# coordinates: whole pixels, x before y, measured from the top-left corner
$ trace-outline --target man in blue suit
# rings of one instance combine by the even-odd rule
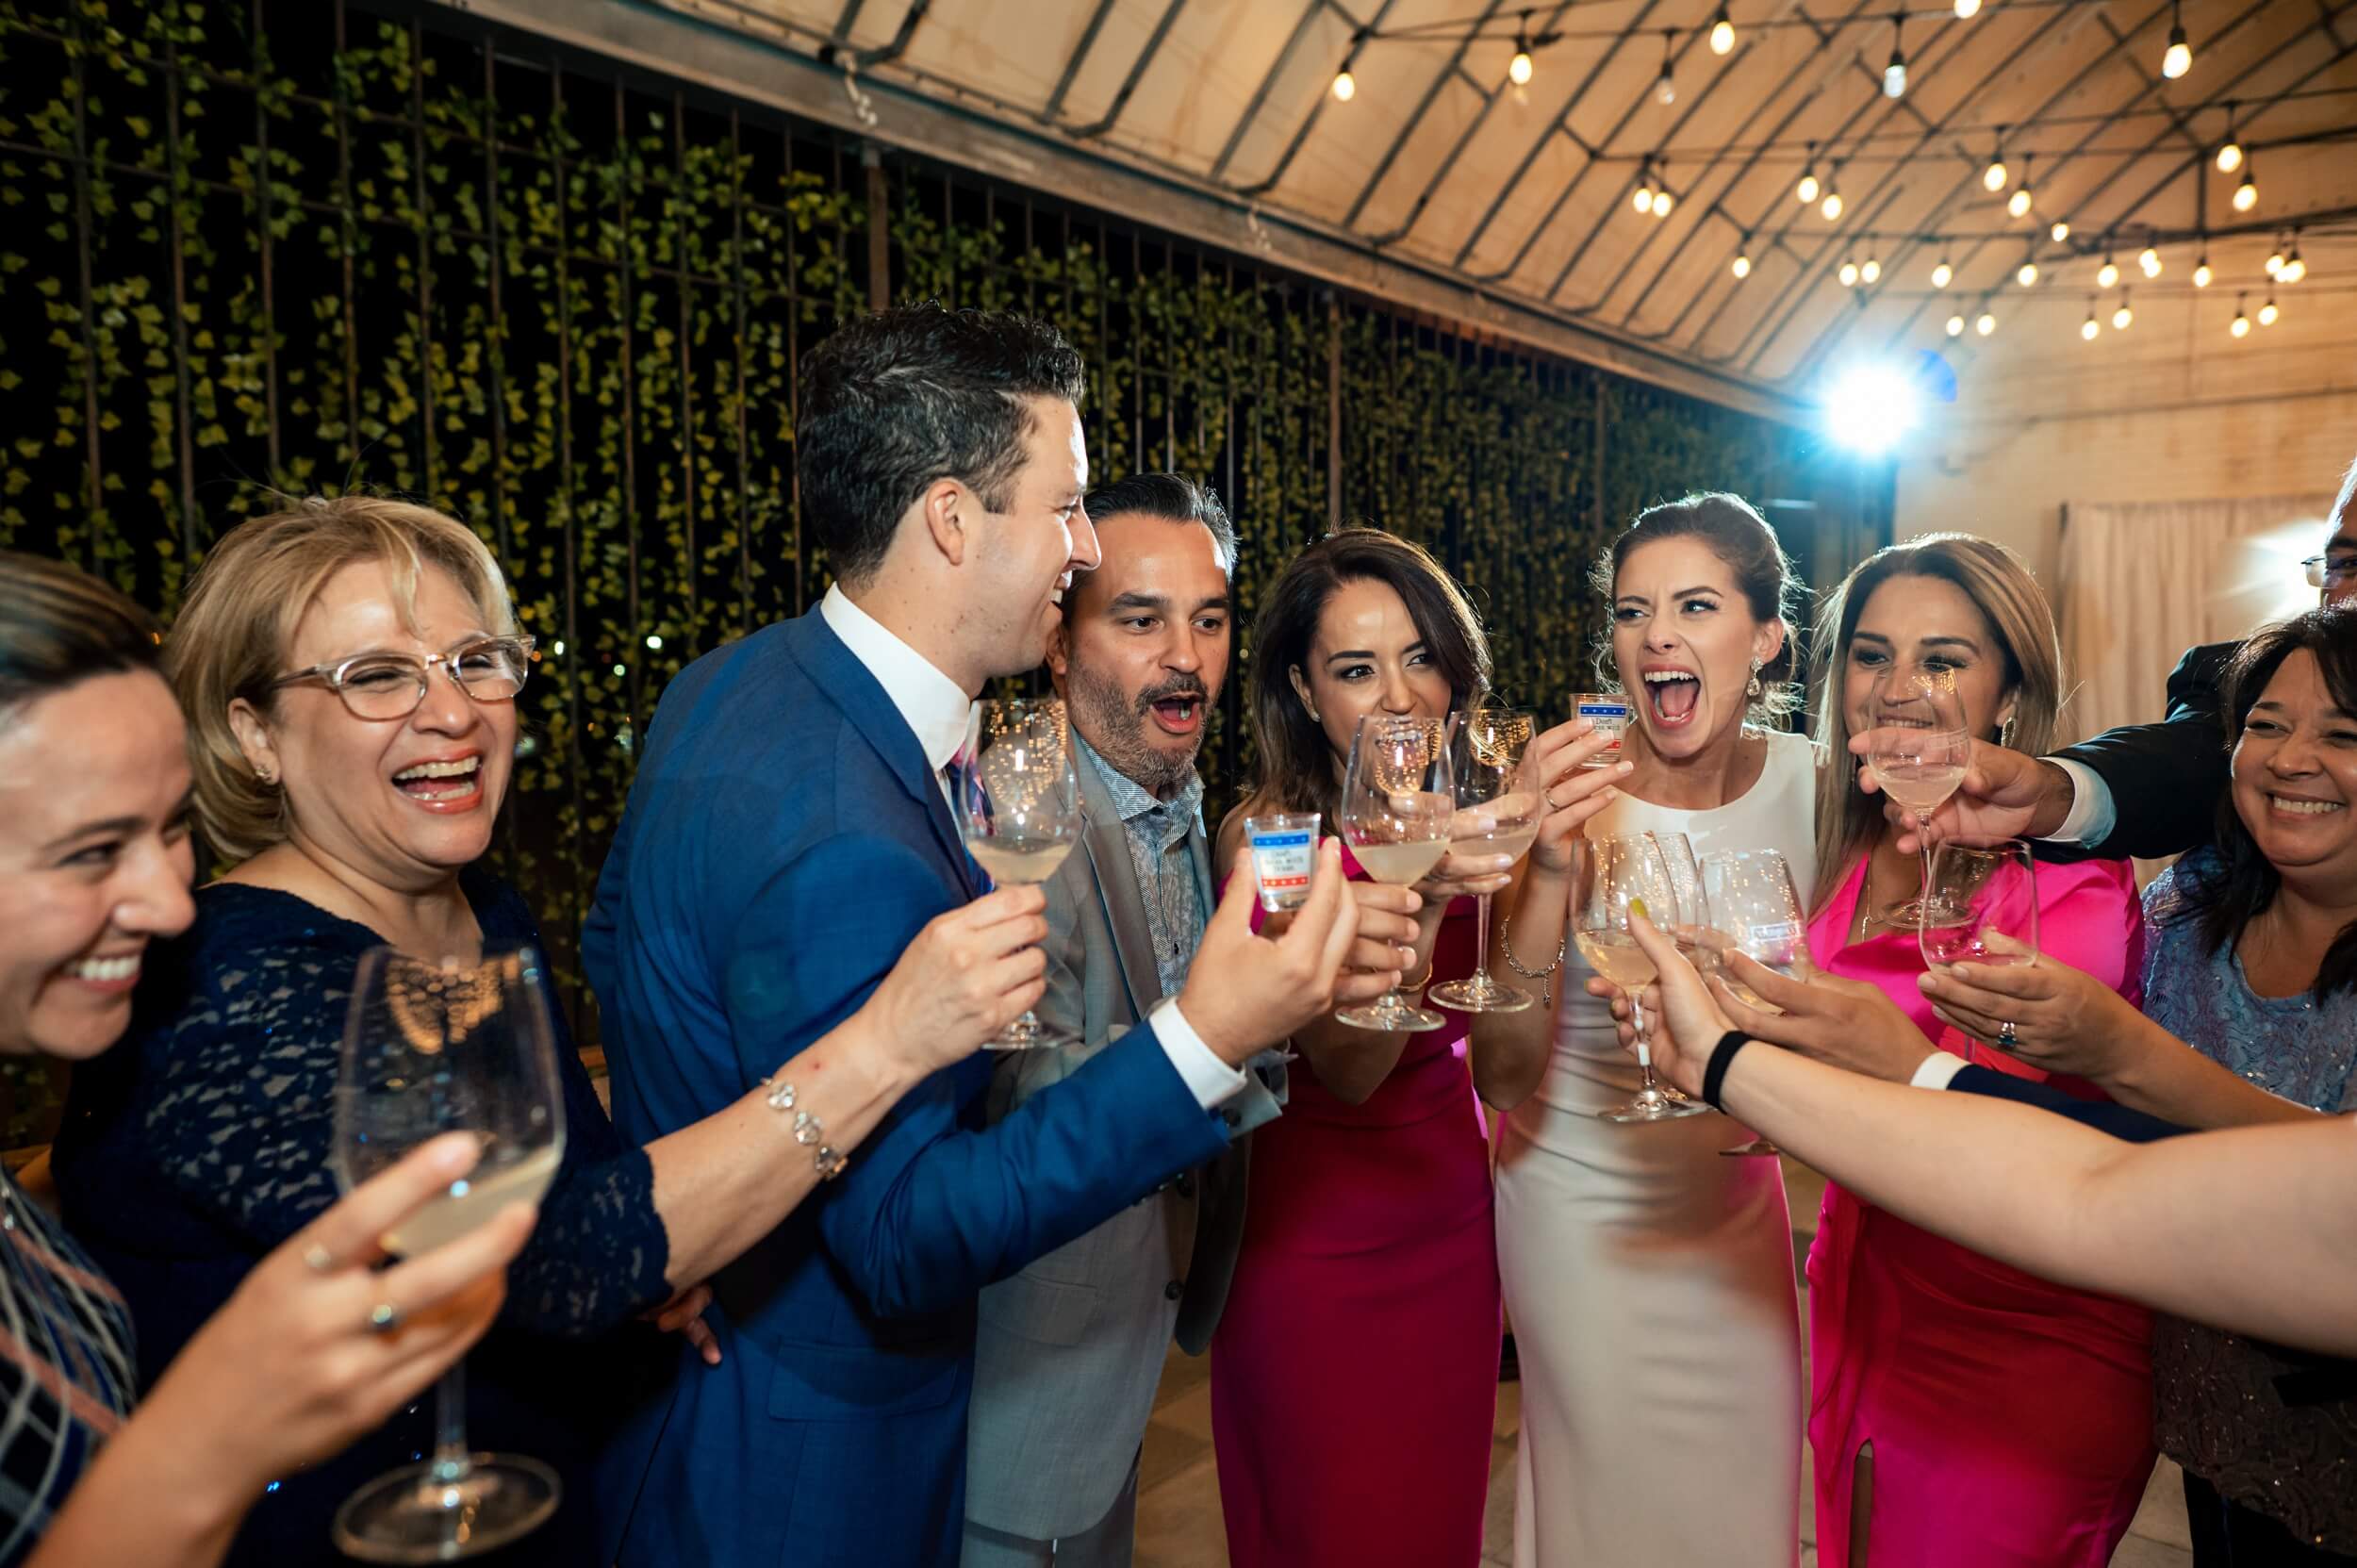
[[[585,934],[584,961],[602,1009],[618,1126],[641,1144],[720,1111],[766,1079],[792,1085],[797,1053],[857,1008],[924,923],[981,891],[948,809],[943,771],[965,742],[971,701],[989,680],[1036,668],[1072,575],[1098,560],[1086,512],[1080,359],[1052,328],[1021,318],[921,306],[851,322],[805,360],[797,451],[801,504],[838,577],[820,607],[701,658],[672,682],[654,718]],[[935,1565],[956,1560],[978,1291],[1225,1150],[1220,1107],[1245,1085],[1240,1064],[1333,1004],[1343,961],[1384,971],[1345,982],[1348,996],[1398,967],[1393,949],[1352,942],[1361,921],[1328,850],[1303,920],[1276,942],[1250,934],[1247,877],[1207,930],[1191,983],[1116,1044],[995,1125],[984,1126],[987,1057],[936,1073],[911,1090],[831,1182],[715,1279],[721,1365],[684,1364],[615,1470],[621,1564]],[[807,1138],[825,1173],[834,1150],[788,1111],[777,1135]]]

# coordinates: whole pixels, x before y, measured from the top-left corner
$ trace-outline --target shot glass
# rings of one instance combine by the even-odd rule
[[[1314,869],[1319,838],[1319,813],[1251,816],[1244,822],[1245,838],[1257,870],[1260,903],[1268,913],[1294,910],[1306,901]]]
[[[1591,720],[1598,732],[1608,734],[1612,737],[1609,745],[1584,764],[1588,767],[1608,767],[1622,760],[1624,734],[1631,718],[1630,702],[1624,696],[1609,694],[1581,694],[1575,700],[1575,717]]]

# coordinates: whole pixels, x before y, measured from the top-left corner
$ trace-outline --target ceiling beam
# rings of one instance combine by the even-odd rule
[[[1441,70],[1435,73],[1412,112],[1407,117],[1347,210],[1342,223],[1346,228],[1355,229],[1365,207],[1426,114],[1444,84],[1457,74],[1474,40],[1470,33],[1462,39]],[[1487,21],[1496,12],[1504,0],[1489,0],[1475,25]]]
[[[1315,19],[1327,9],[1326,0],[1308,0],[1294,28],[1244,107],[1210,171],[1211,179],[1216,183],[1224,181],[1228,168],[1296,48]]]
[[[1092,139],[1110,131],[1118,120],[1185,5],[1187,0],[1170,0],[1155,28],[1115,94],[1104,116],[1097,121],[1071,129],[1069,134],[1081,139]]]

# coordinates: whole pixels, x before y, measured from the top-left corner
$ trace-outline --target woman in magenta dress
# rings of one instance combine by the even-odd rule
[[[1384,1035],[1326,1020],[1296,1036],[1285,1113],[1252,1135],[1247,1217],[1232,1289],[1211,1346],[1213,1439],[1230,1561],[1238,1568],[1475,1568],[1480,1553],[1499,1353],[1500,1302],[1486,1140],[1467,1062],[1468,1019],[1453,1012],[1442,1030]],[[1249,698],[1259,770],[1254,788],[1220,832],[1217,869],[1228,876],[1240,851],[1242,817],[1260,811],[1319,810],[1331,833],[1343,762],[1360,717],[1378,712],[1438,718],[1476,699],[1489,676],[1488,646],[1460,589],[1423,550],[1376,529],[1345,529],[1310,547],[1269,590],[1254,632]],[[1409,988],[1470,974],[1474,960],[1474,893],[1506,885],[1504,857],[1451,857],[1426,883]]]
[[[1811,1415],[1819,1561],[1828,1568],[2102,1568],[2131,1523],[2153,1463],[2149,1312],[2114,1299],[2060,1288],[1943,1241],[1829,1184],[1810,1258]],[[1873,725],[1876,678],[1919,669],[1953,670],[1972,733],[2037,755],[2052,745],[2062,682],[2055,629],[2042,591],[2009,551],[1978,538],[1944,535],[1886,549],[1859,567],[1824,605],[1819,646],[1829,651],[1816,700],[1825,754],[1846,761],[1849,735]],[[1917,984],[1924,967],[1913,926],[1895,929],[1883,916],[1920,889],[1920,860],[1897,850],[1879,798],[1867,796],[1852,782],[1819,791],[1819,877],[1809,945],[1822,970],[1880,984],[1937,1046],[1980,1065],[2032,1078],[2045,1074],[1939,1024]],[[2036,867],[2040,949],[2127,994],[2140,973],[2141,923],[2129,863],[2100,861]],[[2056,1080],[2057,1087],[2101,1098],[2084,1081]]]

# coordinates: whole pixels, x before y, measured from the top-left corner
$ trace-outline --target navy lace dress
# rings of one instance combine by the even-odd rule
[[[285,892],[224,883],[198,892],[196,924],[177,942],[151,950],[133,1029],[119,1048],[77,1069],[53,1162],[69,1227],[126,1298],[136,1326],[140,1387],[147,1386],[261,1258],[338,1198],[329,1164],[333,1097],[351,976],[377,934]],[[618,1421],[674,1364],[674,1348],[634,1317],[667,1296],[668,1236],[653,1205],[651,1164],[642,1150],[625,1147],[601,1106],[552,997],[568,1116],[564,1164],[543,1202],[536,1232],[513,1267],[502,1321],[468,1358],[468,1431],[472,1447],[531,1454],[558,1468],[567,1494],[555,1522],[486,1562],[575,1566],[595,1562],[594,1456]],[[228,1560],[238,1564],[344,1563],[327,1539],[335,1509],[363,1480],[431,1451],[435,1406],[431,1389],[343,1455],[273,1484],[251,1514]],[[537,941],[520,897],[494,878],[470,872],[461,881],[488,945]]]

